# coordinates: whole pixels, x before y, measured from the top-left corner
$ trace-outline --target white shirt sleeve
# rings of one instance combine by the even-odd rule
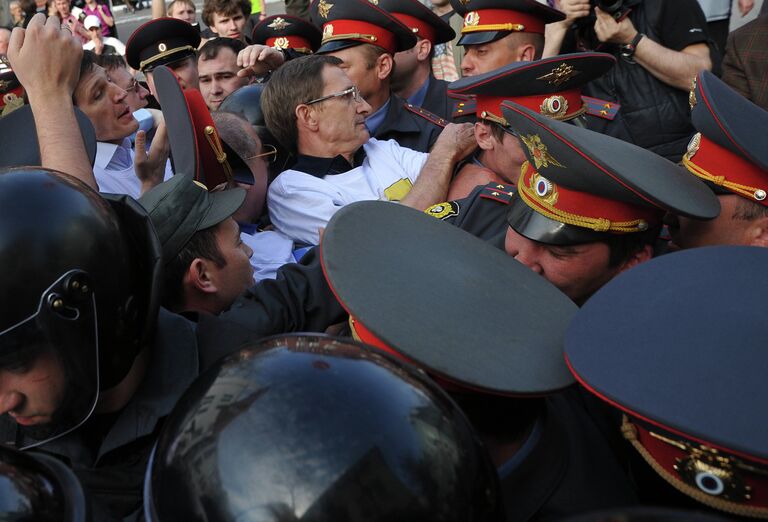
[[[271,183],[268,191],[267,200],[271,222],[277,230],[290,238],[298,245],[317,245],[319,241],[319,229],[325,227],[328,221],[336,211],[346,204],[342,199],[333,185],[321,179],[302,172],[288,170],[282,173]]]

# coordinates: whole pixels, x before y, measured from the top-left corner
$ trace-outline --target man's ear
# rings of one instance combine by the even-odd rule
[[[299,104],[295,109],[295,113],[297,120],[297,127],[302,126],[316,132],[319,127],[319,122],[316,116],[315,112],[311,106],[303,104]]]
[[[649,244],[645,244],[643,248],[634,254],[627,260],[622,264],[618,273],[620,273],[637,265],[650,260],[653,256],[653,247]]]
[[[751,222],[746,235],[749,246],[764,247],[762,248],[768,247],[768,216],[764,216],[756,219]]]
[[[498,143],[495,137],[494,137],[488,124],[481,122],[476,122],[474,127],[475,137],[479,147],[483,150],[492,150],[496,147]]]
[[[389,77],[392,71],[394,62],[393,56],[387,53],[382,53],[377,59],[375,67],[376,67],[377,76],[379,80],[384,80]]]
[[[417,43],[416,47],[417,57],[417,61],[422,62],[428,60],[430,56],[432,48],[432,45],[430,41],[426,39],[420,39]]]
[[[534,45],[527,43],[519,46],[517,50],[517,61],[534,61],[536,53],[536,49]]]
[[[211,276],[210,265],[212,262],[202,258],[195,258],[190,265],[185,274],[183,281],[185,288],[192,289],[198,292],[209,294],[217,292],[217,288]]]

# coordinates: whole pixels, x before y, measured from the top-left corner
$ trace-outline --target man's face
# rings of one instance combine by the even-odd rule
[[[179,3],[175,3],[171,13],[167,14],[172,18],[178,19],[186,22],[192,24],[196,23],[196,12],[194,4]]]
[[[512,35],[508,35],[495,41],[487,43],[475,45],[464,45],[465,54],[462,59],[461,66],[463,76],[473,76],[488,72],[517,61],[516,53],[514,49],[510,48],[508,40]]]
[[[183,90],[190,88],[199,89],[199,79],[196,59],[191,55],[178,61],[166,64],[178,76]],[[153,75],[151,71],[147,71],[146,76],[148,85],[153,95],[157,95],[153,80]]]
[[[138,130],[138,123],[133,116],[131,110],[126,101],[127,92],[110,81],[103,67],[95,66],[81,77],[74,92],[74,96],[77,107],[84,112],[94,126],[97,141],[118,143]]]
[[[110,80],[116,85],[125,90],[127,94],[125,100],[132,112],[145,107],[148,105],[147,99],[149,92],[142,84],[138,83],[130,72],[125,67],[116,67],[108,73]]]
[[[63,17],[69,16],[70,12],[71,12],[70,7],[70,2],[67,0],[54,0],[54,6],[60,15]]]
[[[42,352],[29,362],[22,362],[0,369],[0,414],[8,413],[20,426],[40,426],[51,422],[59,408],[65,395],[66,379],[64,370],[59,360],[52,351],[48,350]]]
[[[417,46],[405,51],[398,52],[394,56],[395,68],[392,76],[391,85],[392,89],[396,91],[408,85],[414,75],[415,75],[419,65],[417,49]]]
[[[240,69],[236,63],[237,55],[230,48],[220,48],[215,58],[205,59],[201,56],[198,62],[198,68],[200,91],[209,109],[216,111],[226,96],[248,83],[247,78],[238,77],[237,73]]]
[[[358,87],[363,98],[367,100],[373,95],[379,92],[383,87],[382,82],[378,78],[375,66],[372,68],[368,68],[368,56],[362,45],[359,45],[332,52],[327,54],[341,59],[343,63],[338,66],[346,75],[351,82]]]
[[[356,102],[351,94],[343,96],[335,97],[310,105],[310,109],[316,111],[317,118],[321,121],[318,131],[324,142],[328,144],[331,155],[347,153],[353,153],[367,141],[370,137],[365,124],[365,118],[371,109],[370,105],[363,100]],[[324,81],[323,96],[339,93],[345,91],[354,85],[352,81],[342,69],[336,66],[326,66],[323,70],[322,76]]]
[[[519,234],[508,226],[505,241],[505,251],[510,255],[549,281],[576,303],[581,304],[606,283],[623,270],[625,265],[614,267],[609,266],[610,251],[607,244],[600,242],[563,246],[548,245],[531,240]]]
[[[521,165],[525,162],[526,158],[519,139],[507,132],[503,132],[501,142],[490,130],[491,123],[479,122],[476,125],[476,137],[481,133],[487,136],[491,146],[487,148],[485,141],[481,145],[482,150],[481,161],[484,166],[490,169],[510,184],[517,184],[521,169]],[[486,126],[486,129],[478,128],[480,126]]]
[[[226,15],[214,12],[212,15],[212,24],[211,29],[222,37],[227,37],[240,40],[245,41],[245,35],[242,33],[247,20],[242,11],[236,12],[238,13]]]
[[[250,263],[250,259],[253,254],[253,250],[241,240],[239,227],[236,221],[230,217],[216,226],[216,239],[218,247],[226,263],[223,267],[218,267],[213,264],[211,277],[215,282],[217,289],[217,299],[224,309],[229,308],[233,301],[248,288],[254,284],[253,269]]]
[[[716,218],[708,221],[698,220],[677,216],[668,215],[665,220],[672,238],[671,249],[683,249],[706,246],[723,245],[749,245],[750,241],[747,234],[749,222],[738,218],[734,218],[739,201],[740,196],[734,195],[718,195],[721,207],[720,215]]]

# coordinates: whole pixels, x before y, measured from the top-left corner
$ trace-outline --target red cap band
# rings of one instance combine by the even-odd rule
[[[303,37],[295,35],[291,35],[287,36],[273,37],[266,39],[265,45],[271,47],[278,49],[305,49],[309,51],[313,50],[311,43]]]
[[[481,115],[485,111],[501,119],[501,106],[504,101],[510,101],[523,106],[543,115],[559,120],[567,120],[579,115],[585,111],[580,88],[547,95],[536,95],[512,97],[508,96],[492,96],[476,95],[477,114]]]
[[[324,24],[322,44],[332,41],[350,40],[375,45],[381,48],[394,55],[397,51],[396,39],[392,33],[382,28],[370,23],[358,20],[348,20],[340,19]]]
[[[486,31],[499,31],[503,30],[544,34],[545,25],[544,21],[533,15],[517,11],[505,9],[482,9],[468,12],[464,19],[464,23],[461,33],[465,34],[473,32]]]

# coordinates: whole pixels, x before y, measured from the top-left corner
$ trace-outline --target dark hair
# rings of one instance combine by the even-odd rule
[[[216,235],[217,228],[220,224],[195,232],[181,251],[170,261],[164,266],[163,278],[162,305],[172,311],[179,311],[184,301],[184,291],[183,282],[185,274],[195,259],[200,258],[210,260],[220,268],[226,266],[226,261],[218,246]]]
[[[661,229],[661,225],[657,225],[649,228],[648,230],[641,232],[621,234],[610,234],[610,237],[602,241],[609,247],[609,267],[615,267],[620,266],[645,248],[646,245],[653,245],[658,238]]]
[[[277,141],[290,151],[296,152],[298,139],[295,110],[297,106],[308,101],[322,96],[324,85],[322,73],[327,66],[338,66],[343,62],[339,58],[325,55],[309,55],[290,60],[275,71],[272,75],[263,92],[260,100],[262,109],[267,127]]]
[[[390,54],[388,51],[378,46],[370,44],[363,44],[358,47],[362,50],[365,61],[366,69],[370,70],[374,68],[379,57],[385,54]],[[394,59],[392,59],[392,67],[388,78],[391,79],[394,75],[396,65]]]
[[[97,56],[96,54],[88,50],[84,50],[81,60],[79,71],[78,85],[88,76],[89,76],[95,67],[99,65],[96,60]],[[76,88],[72,95],[72,100],[74,105],[77,105],[75,94],[77,87]]]
[[[760,218],[768,216],[768,207],[740,196],[736,195],[738,197],[738,201],[733,213],[732,219],[747,221],[753,221]]]
[[[202,15],[202,19],[207,26],[213,28],[213,13],[223,16],[232,16],[241,11],[245,18],[249,18],[251,11],[251,2],[248,0],[205,0]]]
[[[101,55],[96,55],[94,58],[95,63],[101,66],[108,72],[115,70],[119,68],[127,68],[127,64],[124,57],[120,55],[114,54],[103,54]]]
[[[247,46],[241,40],[225,37],[219,37],[207,41],[198,51],[198,60],[208,60],[215,59],[222,48],[229,48],[236,55]]]
[[[243,159],[252,157],[259,154],[261,151],[258,143],[253,139],[251,135],[243,131],[246,126],[250,126],[249,122],[239,114],[223,111],[215,111],[210,114],[218,131],[220,139],[225,142],[237,154]]]

